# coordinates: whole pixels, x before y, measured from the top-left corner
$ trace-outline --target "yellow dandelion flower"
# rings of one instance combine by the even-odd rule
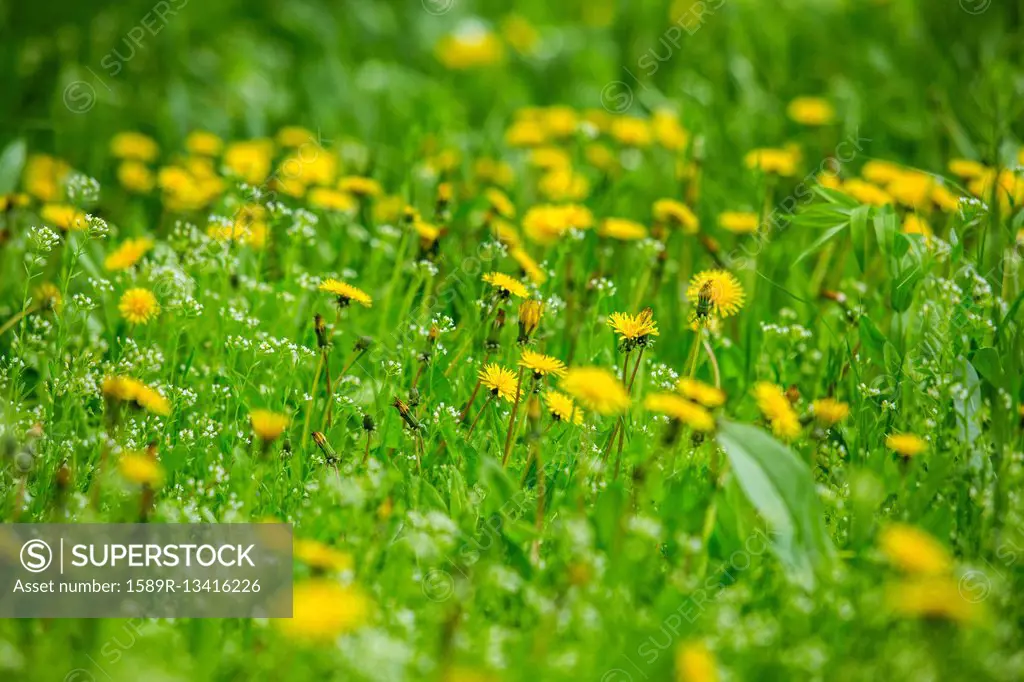
[[[617,218],[611,217],[604,220],[599,229],[598,234],[603,237],[607,237],[624,241],[633,241],[646,238],[648,233],[645,226],[635,221],[621,218]]]
[[[644,407],[649,411],[666,415],[687,425],[696,431],[709,432],[714,429],[714,419],[707,409],[674,393],[655,393],[647,396],[644,402]]]
[[[505,218],[514,218],[516,214],[515,206],[505,193],[496,188],[492,187],[484,190],[484,196],[491,208],[499,215]]]
[[[515,402],[517,386],[517,376],[513,371],[492,362],[479,371],[478,376],[481,383],[495,396],[511,402]]]
[[[939,541],[929,534],[916,527],[901,523],[892,523],[883,528],[879,537],[879,547],[890,563],[905,573],[921,575],[934,575],[951,573],[953,566],[952,557]]]
[[[949,213],[958,211],[960,207],[960,197],[946,186],[939,184],[935,184],[932,189],[930,197],[932,202],[944,212]]]
[[[747,234],[757,232],[759,225],[759,218],[756,213],[748,212],[727,211],[720,214],[718,220],[719,226],[727,231],[739,234]]]
[[[696,308],[696,315],[698,319],[705,319],[713,315],[724,317],[728,317],[737,313],[744,304],[745,294],[739,281],[730,272],[723,270],[710,270],[701,272],[693,277],[687,290],[687,298]]]
[[[27,193],[44,202],[51,202],[56,200],[60,195],[63,182],[71,169],[69,165],[62,160],[46,155],[32,155],[27,160],[24,171],[24,187]]]
[[[511,295],[521,298],[528,298],[529,292],[524,284],[517,280],[505,274],[496,272],[483,274],[482,280],[496,288],[502,298],[507,298]]]
[[[135,402],[144,409],[154,414],[161,416],[168,416],[171,411],[171,405],[167,398],[154,389],[141,383],[136,390],[134,398]]]
[[[850,409],[848,404],[831,398],[815,399],[811,405],[811,410],[818,423],[826,427],[830,427],[846,419],[849,414]]]
[[[886,185],[904,173],[905,169],[897,164],[889,161],[877,159],[873,159],[866,162],[861,171],[862,177],[872,183],[879,185]]]
[[[707,408],[715,408],[724,405],[726,398],[726,394],[722,390],[695,379],[683,377],[677,384],[677,390],[682,396]]]
[[[915,234],[930,237],[933,233],[932,229],[927,220],[916,214],[910,213],[904,217],[901,228],[903,233],[908,234]]]
[[[299,147],[317,139],[313,132],[304,127],[292,125],[281,128],[277,133],[275,137],[277,144],[283,147]]]
[[[355,212],[358,208],[358,203],[352,195],[335,189],[320,187],[315,187],[310,189],[307,195],[307,201],[311,207],[326,210],[348,213]]]
[[[662,147],[671,151],[681,151],[686,147],[690,136],[688,132],[679,121],[676,112],[663,108],[654,111],[651,118],[651,126],[655,139]]]
[[[527,342],[538,327],[544,308],[544,302],[534,299],[527,299],[520,304],[518,311],[519,335],[517,340],[521,345]]]
[[[597,367],[579,367],[569,369],[560,384],[562,389],[577,400],[585,407],[603,415],[618,414],[628,409],[631,403],[629,394],[622,382],[609,370]]]
[[[144,386],[141,382],[129,377],[112,376],[104,378],[101,388],[104,395],[108,398],[121,401],[133,401],[138,392],[139,387]]]
[[[843,182],[839,189],[846,194],[863,204],[874,206],[881,206],[893,203],[893,197],[883,189],[869,182],[855,178]]]
[[[61,230],[66,231],[85,231],[88,227],[88,222],[85,214],[73,206],[56,204],[45,204],[40,211],[40,216],[45,223],[51,224]]]
[[[186,137],[185,146],[188,152],[196,155],[213,157],[218,155],[221,151],[223,147],[223,142],[220,137],[211,132],[205,131],[193,131]]]
[[[371,178],[360,176],[345,176],[338,181],[337,188],[341,191],[359,197],[376,197],[383,194],[383,189],[378,181]]]
[[[159,155],[159,148],[156,142],[150,137],[141,133],[131,131],[119,133],[111,139],[111,155],[119,159],[129,159],[146,162],[152,162]]]
[[[504,46],[496,34],[479,25],[473,25],[472,27],[443,37],[435,46],[435,56],[447,68],[453,70],[465,70],[485,67],[503,62],[505,57]]]
[[[620,341],[631,348],[638,345],[642,346],[646,344],[651,336],[659,336],[656,320],[653,319],[653,310],[647,308],[635,315],[619,312],[613,313],[607,318],[607,323],[620,338]]]
[[[696,234],[699,229],[699,220],[690,208],[681,202],[671,199],[658,199],[653,206],[653,220],[669,225],[681,228],[685,234]]]
[[[905,433],[907,434],[891,434],[886,437],[886,447],[901,456],[907,458],[911,458],[920,455],[928,449],[928,443],[920,437],[913,434]]]
[[[164,470],[157,460],[145,453],[126,453],[119,459],[118,468],[122,477],[132,483],[140,485],[147,485],[151,487],[159,487],[164,481]]]
[[[542,176],[538,183],[538,190],[543,197],[550,201],[578,201],[587,197],[590,191],[590,184],[586,177],[567,167],[554,169]]]
[[[531,282],[538,285],[542,284],[547,280],[547,276],[534,259],[522,248],[514,248],[510,250],[509,255],[514,259]]]
[[[747,167],[753,169],[757,169],[764,173],[775,174],[784,177],[789,177],[795,174],[799,158],[798,154],[790,149],[768,148],[754,149],[746,155],[744,160]]]
[[[293,555],[296,559],[312,568],[324,571],[334,571],[339,572],[352,570],[354,566],[354,558],[350,553],[344,552],[314,540],[304,539],[295,539],[293,546]]]
[[[552,390],[543,393],[543,398],[550,415],[554,420],[569,423],[578,424],[582,423],[583,419],[582,411],[576,406],[572,398],[562,393]]]
[[[253,431],[260,440],[266,443],[272,442],[279,438],[289,425],[290,419],[287,415],[263,409],[257,409],[250,412],[250,421]]]
[[[539,379],[544,376],[550,375],[558,377],[564,376],[566,372],[566,365],[560,360],[550,356],[527,349],[523,350],[520,358],[519,365],[531,371],[535,379]]]
[[[224,164],[232,174],[239,177],[249,184],[258,185],[266,180],[270,172],[273,153],[273,144],[270,140],[262,139],[233,142],[227,147],[224,154]]]
[[[936,182],[932,176],[919,171],[907,171],[902,173],[888,183],[886,187],[887,192],[900,204],[916,210],[925,210],[929,208],[932,192]]]
[[[887,606],[897,615],[910,618],[920,618],[945,620],[966,625],[975,624],[984,618],[984,611],[980,603],[966,597],[962,591],[963,583],[946,576],[936,577],[931,576],[907,579],[888,584],[885,589]]]
[[[959,158],[954,158],[949,161],[948,166],[950,173],[962,179],[973,179],[981,176],[985,173],[986,169],[985,165],[975,160]]]
[[[275,619],[274,624],[285,635],[295,639],[312,642],[330,642],[340,635],[357,630],[368,621],[371,607],[370,599],[356,586],[345,586],[328,579],[313,579],[298,583],[294,588],[292,597],[293,615],[288,619]]]
[[[612,137],[622,145],[638,147],[648,147],[652,141],[652,133],[648,121],[637,117],[619,116],[612,120],[609,132]]]
[[[130,324],[146,324],[159,315],[160,311],[160,306],[152,292],[147,289],[138,287],[127,290],[121,297],[118,308],[123,318]]]
[[[792,99],[787,108],[787,113],[790,119],[803,125],[812,126],[821,126],[833,123],[835,119],[835,111],[831,104],[824,98],[803,96]]]
[[[719,675],[715,658],[703,642],[688,642],[680,645],[676,651],[675,658],[675,682],[719,682]]]
[[[112,271],[123,270],[134,266],[153,247],[154,243],[152,239],[146,238],[140,238],[136,239],[127,239],[116,249],[107,256],[104,261],[104,267],[108,270]]]
[[[144,163],[133,160],[126,160],[119,165],[117,171],[117,178],[122,187],[133,193],[142,194],[150,192],[154,187],[156,183],[156,179],[154,174]]]
[[[46,282],[36,287],[33,293],[33,302],[38,306],[40,310],[52,310],[59,313],[62,307],[63,299],[59,288],[54,284],[50,282]]]
[[[778,437],[787,441],[795,439],[800,434],[800,424],[798,416],[782,389],[770,382],[758,382],[754,388],[754,395],[758,406],[763,415],[771,425],[773,433]]]
[[[339,307],[347,307],[351,301],[355,301],[361,304],[365,307],[371,307],[373,302],[371,297],[364,291],[350,284],[330,277],[319,285],[319,290],[325,292],[329,293],[337,297],[337,302]]]

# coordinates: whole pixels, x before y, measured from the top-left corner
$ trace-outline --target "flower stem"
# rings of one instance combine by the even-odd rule
[[[520,400],[523,377],[525,368],[521,366],[519,370],[515,399],[511,412],[502,461],[503,468],[507,466],[510,457],[513,434],[515,424]]]
[[[480,419],[486,410],[487,406],[490,404],[494,397],[494,395],[490,394],[474,420],[471,425],[467,433],[467,437],[472,434]]]

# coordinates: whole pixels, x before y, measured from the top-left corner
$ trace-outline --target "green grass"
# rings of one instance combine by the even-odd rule
[[[49,153],[100,184],[99,195],[59,198],[107,222],[109,235],[58,231],[37,197],[0,215],[0,325],[29,310],[0,335],[0,521],[133,522],[144,512],[151,523],[288,521],[297,535],[350,554],[351,570],[325,572],[296,559],[296,586],[322,579],[352,585],[373,605],[350,629],[319,643],[295,641],[274,622],[247,620],[6,620],[0,623],[0,671],[12,680],[467,679],[686,679],[676,656],[702,642],[725,680],[1019,679],[1022,674],[1022,416],[1021,265],[1022,29],[1020,3],[983,3],[727,1],[673,43],[667,33],[689,3],[526,2],[501,8],[459,1],[438,15],[436,3],[359,3],[343,9],[312,1],[188,3],[139,39],[129,60],[124,40],[154,6],[140,2],[48,8],[0,2],[0,194],[26,190],[26,158]],[[488,204],[474,162],[487,156],[510,164],[517,228],[529,208],[548,203],[527,150],[507,144],[505,133],[524,107],[562,105],[586,116],[675,111],[690,140],[683,150],[625,145],[584,125],[556,142],[587,181],[594,227],[546,244],[523,237],[524,247],[549,275],[530,292],[547,303],[531,347],[577,366],[599,366],[621,377],[627,356],[605,321],[609,314],[651,308],[660,332],[643,351],[623,421],[588,410],[579,427],[532,412],[526,379],[508,466],[502,468],[511,405],[479,391],[460,424],[484,360],[516,368],[519,300],[500,301],[480,276],[493,270],[521,277],[520,267],[488,230]],[[109,142],[118,131],[139,130],[160,143],[153,170],[180,162],[188,132],[205,128],[229,142],[274,135],[285,125],[304,125],[345,175],[369,176],[445,232],[428,255],[410,224],[376,216],[370,201],[347,213],[320,211],[261,180],[255,190],[224,173],[224,191],[201,210],[177,210],[159,192],[131,193],[120,185]],[[816,173],[834,156],[846,181],[877,159],[924,171],[961,198],[977,190],[949,170],[950,159],[969,158],[1016,179],[1018,196],[1006,202],[985,191],[948,211],[920,204],[934,236],[906,234],[907,202],[873,207],[817,184]],[[643,405],[689,372],[696,336],[686,289],[694,273],[728,267],[746,292],[741,310],[711,327],[694,375],[728,395],[709,434],[676,427]],[[438,41],[475,18],[498,31],[513,10],[537,29],[539,43],[525,56],[506,46],[503,64],[450,71],[434,55]],[[604,217],[630,218],[652,229],[652,203],[664,197],[686,202],[700,220],[699,236],[675,228],[642,241],[615,241],[596,234]],[[950,564],[937,579],[912,574],[881,542],[894,522],[932,535]],[[150,510],[115,466],[121,453],[154,443],[165,476]],[[206,229],[253,202],[268,206],[266,247],[210,240]],[[172,404],[166,417],[113,403],[100,389],[110,375],[132,376],[158,389]],[[777,384],[801,421],[798,436],[783,442],[754,400],[758,381]],[[765,176],[744,164],[749,150],[789,144],[802,152],[792,177]],[[799,95],[824,96],[836,109],[835,125],[808,128],[786,117],[787,104]],[[162,309],[150,324],[129,325],[117,306],[131,287],[152,289]],[[373,297],[373,306],[338,308],[316,285],[327,276],[350,281]],[[103,260],[127,238],[155,240],[136,267],[111,273]],[[289,415],[282,437],[262,448],[248,420],[256,408]],[[313,315],[329,325],[328,363],[335,393],[328,422]],[[827,396],[849,404],[849,415],[829,428],[812,419],[811,402]],[[734,235],[717,224],[725,210],[760,214],[758,235]],[[905,461],[885,445],[894,432],[923,436],[928,451]],[[60,290],[61,306],[39,310],[32,292],[45,281]],[[897,610],[923,583],[935,586],[915,616]],[[620,166],[607,173],[593,162],[594,134]],[[605,88],[616,81],[629,89],[629,107],[621,112]],[[51,250],[33,241],[44,223],[61,235]],[[450,182],[454,199],[439,213],[435,203],[440,182]],[[330,463],[309,432],[320,431],[338,460]],[[698,162],[699,189],[676,171]],[[271,177],[291,178],[278,148]],[[442,149],[458,160],[434,173]],[[413,431],[393,404],[410,404]]]

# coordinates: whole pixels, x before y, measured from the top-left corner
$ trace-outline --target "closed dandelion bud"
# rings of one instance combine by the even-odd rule
[[[364,431],[369,432],[373,432],[376,428],[374,420],[372,416],[368,414],[363,416],[362,423],[362,427]]]
[[[720,252],[720,247],[717,241],[711,237],[700,233],[699,238],[705,248],[712,254],[716,254]]]
[[[420,403],[420,392],[416,387],[412,387],[409,392],[408,403],[411,408],[417,407]]]
[[[55,478],[58,491],[62,493],[70,487],[71,481],[71,473],[66,461],[63,462],[58,470]]]
[[[337,460],[336,452],[327,440],[323,433],[316,431],[311,434],[314,442],[323,454],[328,464],[333,465]]]
[[[392,404],[398,411],[404,422],[413,430],[418,430],[420,426],[416,419],[411,414],[409,406],[400,399],[396,397]]]
[[[440,335],[440,331],[436,325],[432,325],[429,331],[428,336],[428,344],[431,348],[435,344]]]
[[[785,394],[787,399],[791,405],[795,405],[799,401],[800,395],[799,388],[795,384],[791,384],[786,390]]]
[[[328,345],[327,334],[327,327],[323,317],[319,314],[314,315],[314,328],[319,348],[324,348]]]
[[[368,350],[372,346],[374,341],[372,337],[368,336],[361,336],[356,342],[354,348],[355,350],[360,352]]]
[[[404,210],[404,214],[403,218],[406,223],[411,225],[416,223],[419,218],[418,212],[411,206],[406,206]]]
[[[520,305],[518,313],[519,321],[519,334],[517,340],[521,345],[527,343],[538,327],[543,313],[544,303],[535,299],[528,299]]]
[[[847,298],[844,293],[830,290],[822,290],[821,296],[827,300],[831,300],[841,305],[846,305]]]
[[[18,474],[26,475],[31,472],[34,464],[34,457],[32,452],[29,448],[25,448],[16,454],[14,458],[14,463],[15,469]]]

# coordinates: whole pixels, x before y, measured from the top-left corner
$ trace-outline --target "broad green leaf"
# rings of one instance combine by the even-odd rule
[[[727,455],[739,485],[772,530],[773,548],[779,558],[791,571],[795,580],[809,588],[815,584],[815,573],[829,564],[834,556],[834,549],[826,530],[812,475],[808,466],[787,447],[758,427],[723,420],[717,436],[718,442]]]
[[[860,206],[858,201],[845,193],[816,184],[813,188],[813,190],[831,204],[842,206],[848,208],[855,208]]]
[[[0,195],[11,193],[17,188],[19,178],[26,160],[26,142],[22,139],[18,139],[9,144],[0,155]]]
[[[996,348],[988,347],[977,349],[971,357],[971,364],[978,374],[996,388],[1008,389],[1008,384],[1007,377],[1003,369],[999,353]]]

